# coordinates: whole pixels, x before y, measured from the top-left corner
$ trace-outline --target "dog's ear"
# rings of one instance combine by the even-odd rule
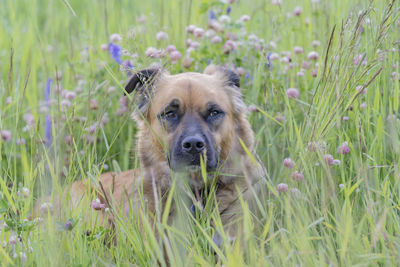
[[[153,69],[144,69],[139,71],[132,75],[127,84],[125,87],[125,91],[126,91],[124,94],[128,93],[129,94],[136,90],[139,92],[137,93],[143,93],[151,88],[160,72],[160,69],[154,69],[156,68]]]
[[[230,69],[223,67],[213,65],[209,65],[204,71],[205,74],[209,74],[210,75],[218,73],[222,74],[225,79],[227,85],[231,87],[234,87],[238,89],[240,88],[240,79],[238,74],[234,71]]]
[[[150,98],[153,93],[155,84],[161,74],[162,70],[155,68],[150,68],[148,69],[144,69],[139,71],[132,75],[125,87],[124,95],[129,94],[135,92],[134,100],[137,105],[138,109],[144,114],[146,112]]]

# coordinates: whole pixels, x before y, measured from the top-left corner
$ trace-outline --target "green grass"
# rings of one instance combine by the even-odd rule
[[[400,194],[399,33],[399,2],[386,0],[374,1],[306,1],[284,0],[282,5],[272,5],[270,0],[242,0],[232,5],[231,23],[225,26],[224,42],[227,32],[235,33],[243,45],[227,55],[222,52],[223,44],[212,44],[206,36],[191,55],[194,64],[186,70],[182,65],[182,58],[176,65],[165,59],[150,59],[144,55],[148,47],[164,48],[172,43],[185,56],[187,35],[185,29],[190,23],[206,29],[209,10],[225,12],[228,5],[214,0],[190,1],[156,1],[42,0],[21,1],[5,0],[0,2],[0,130],[9,130],[12,136],[9,143],[0,138],[0,253],[1,265],[68,266],[116,266],[137,265],[142,266],[167,265],[167,257],[171,266],[215,265],[222,266],[293,266],[399,265],[400,259]],[[105,244],[109,230],[103,227],[95,212],[83,221],[83,216],[90,207],[91,196],[85,197],[77,208],[71,208],[67,197],[53,216],[44,218],[42,223],[27,221],[36,199],[43,195],[55,196],[76,179],[91,179],[95,184],[99,173],[139,168],[137,156],[134,151],[136,127],[128,111],[118,117],[119,101],[127,77],[107,51],[100,50],[101,44],[108,43],[111,33],[120,33],[123,38],[121,46],[136,57],[123,56],[123,60],[131,59],[135,70],[147,67],[154,62],[162,63],[172,74],[184,71],[202,71],[210,62],[244,68],[247,75],[241,77],[245,103],[259,108],[260,112],[250,112],[249,119],[255,132],[258,157],[264,164],[267,171],[264,189],[254,215],[243,202],[244,222],[242,234],[236,242],[225,241],[219,248],[212,241],[215,230],[225,237],[214,207],[210,203],[200,218],[191,216],[180,184],[175,183],[169,200],[176,205],[178,220],[169,224],[162,211],[157,212],[154,225],[150,224],[145,212],[127,219],[115,213],[117,244]],[[318,77],[311,76],[314,63],[300,78],[297,74],[309,51],[318,51]],[[287,63],[272,60],[272,69],[266,66],[268,52],[276,52],[282,57],[282,51],[291,51],[292,70]],[[64,99],[57,91],[57,87],[72,91],[80,91],[67,109],[61,107]],[[44,92],[48,78],[54,79],[51,85],[51,105],[45,110]],[[52,146],[46,146],[46,115],[52,118]],[[264,47],[257,50],[248,41],[249,33],[265,40]],[[87,130],[107,113],[109,120],[90,134]],[[34,125],[26,132],[24,117],[29,111],[34,117]],[[299,88],[299,99],[287,98],[286,88]],[[341,161],[339,165],[326,165],[324,159],[326,153]],[[351,151],[348,155],[338,154],[337,149],[346,140]],[[327,143],[325,148],[312,152],[307,148],[309,143]],[[160,29],[169,33],[169,40],[158,42],[155,37]],[[288,157],[297,163],[291,171],[283,166],[283,159]],[[289,177],[295,169],[304,175],[304,180],[296,182]],[[241,26],[234,23],[245,13],[252,18]],[[288,183],[289,191],[285,193],[276,191],[279,183]],[[297,55],[293,53],[293,46],[302,46],[306,53]],[[353,64],[357,54],[366,59],[366,64]],[[296,6],[304,8],[300,16],[291,15]],[[88,102],[97,99],[98,109],[92,110]],[[74,227],[68,231],[64,224],[70,218]],[[358,93],[356,86],[366,86],[366,94]],[[135,20],[145,14],[148,20],[143,24]],[[31,194],[23,198],[22,187],[28,188]],[[321,45],[313,49],[312,40],[319,40]],[[72,144],[65,143],[65,136],[72,136]],[[86,141],[88,134],[97,140],[92,143]],[[18,138],[24,138],[26,144],[16,144]],[[300,195],[292,194],[291,188],[298,188]],[[11,244],[17,235],[21,241]],[[57,72],[62,73],[62,79],[57,79]],[[268,44],[272,41],[276,43],[276,48]],[[117,90],[108,92],[112,85]],[[394,71],[398,78],[391,79]]]

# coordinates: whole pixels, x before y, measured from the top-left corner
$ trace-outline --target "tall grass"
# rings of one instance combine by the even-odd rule
[[[240,1],[231,5],[231,23],[224,26],[224,43],[228,32],[236,34],[238,47],[227,55],[223,53],[223,44],[213,44],[204,38],[192,54],[193,64],[184,69],[182,59],[175,65],[167,59],[152,59],[144,55],[148,47],[165,48],[167,44],[174,44],[184,57],[187,38],[195,39],[184,30],[190,24],[206,28],[210,10],[224,14],[229,4],[214,0],[198,1],[113,1],[43,0],[19,1],[5,0],[0,3],[0,130],[3,134],[0,140],[0,243],[1,265],[73,266],[104,265],[175,266],[210,265],[227,266],[302,265],[307,266],[338,265],[398,265],[400,260],[399,167],[400,159],[399,78],[399,1],[285,1],[280,5],[273,5],[270,0]],[[157,210],[154,223],[149,222],[146,209],[126,219],[113,207],[109,211],[115,218],[115,231],[111,231],[101,220],[99,212],[88,212],[95,196],[85,196],[77,207],[71,207],[69,198],[62,199],[59,210],[55,208],[53,216],[44,216],[41,222],[27,220],[37,198],[49,194],[52,200],[78,178],[97,183],[98,174],[111,170],[116,172],[140,167],[134,150],[136,127],[130,117],[131,107],[121,115],[116,114],[123,106],[119,101],[127,75],[102,47],[114,32],[124,37],[120,45],[130,54],[122,59],[132,59],[134,71],[156,62],[163,64],[172,74],[184,71],[202,71],[209,62],[244,68],[246,74],[241,77],[245,103],[256,107],[259,112],[250,109],[249,119],[255,132],[257,152],[267,171],[263,193],[258,196],[257,210],[252,210],[243,202],[244,226],[236,242],[230,242],[224,232],[211,193],[204,211],[193,214],[183,186],[175,176],[165,210]],[[290,63],[270,60],[271,52],[284,57],[283,51],[292,51]],[[77,92],[69,108],[62,90]],[[170,208],[175,208],[178,219],[170,223],[165,215]],[[300,96],[294,99],[285,94],[287,88],[298,88]],[[289,177],[294,170],[301,172],[305,178],[299,183]],[[156,41],[156,33],[162,30],[168,33],[169,41]],[[255,34],[265,42],[256,49],[249,34]],[[48,79],[52,79],[50,100],[45,102],[45,90]],[[340,154],[337,147],[348,141],[350,154]],[[291,158],[296,164],[291,171],[282,164],[284,158]],[[252,18],[242,25],[233,23],[245,13]],[[288,183],[289,192],[281,192],[276,188],[279,183]],[[320,55],[316,61],[307,59],[307,54],[314,50]],[[293,54],[294,45],[304,47],[305,54]],[[301,70],[302,60],[312,62],[311,69]],[[223,242],[219,247],[212,239],[219,233]],[[335,164],[326,164],[327,153],[336,159]],[[300,16],[292,14],[297,5],[303,7]],[[32,114],[34,123],[26,129],[29,118],[25,114]],[[137,21],[143,14],[148,18],[145,23]],[[322,45],[313,47],[312,40],[319,40]],[[118,242],[111,243],[114,233]]]

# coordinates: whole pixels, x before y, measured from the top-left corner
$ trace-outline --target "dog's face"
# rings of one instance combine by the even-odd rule
[[[239,87],[239,77],[231,71],[214,67],[209,67],[203,73],[183,73],[176,75],[170,75],[159,70],[146,70],[136,73],[126,87],[126,91],[129,93],[136,89],[140,114],[135,116],[140,123],[139,130],[143,131],[139,137],[139,143],[142,160],[145,165],[150,165],[164,160],[174,172],[197,169],[203,159],[208,171],[214,171],[225,161],[233,149],[238,127],[238,117],[244,116],[245,110],[241,97]]]

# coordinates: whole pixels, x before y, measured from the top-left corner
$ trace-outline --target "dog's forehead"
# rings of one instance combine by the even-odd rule
[[[181,104],[187,108],[194,109],[204,109],[208,103],[216,103],[222,108],[227,110],[230,109],[230,104],[229,97],[223,88],[225,86],[224,81],[221,80],[212,75],[197,73],[183,73],[176,75],[170,75],[163,77],[157,86],[157,92],[154,97],[152,106],[156,109],[161,109],[170,103],[173,99],[178,99]]]

